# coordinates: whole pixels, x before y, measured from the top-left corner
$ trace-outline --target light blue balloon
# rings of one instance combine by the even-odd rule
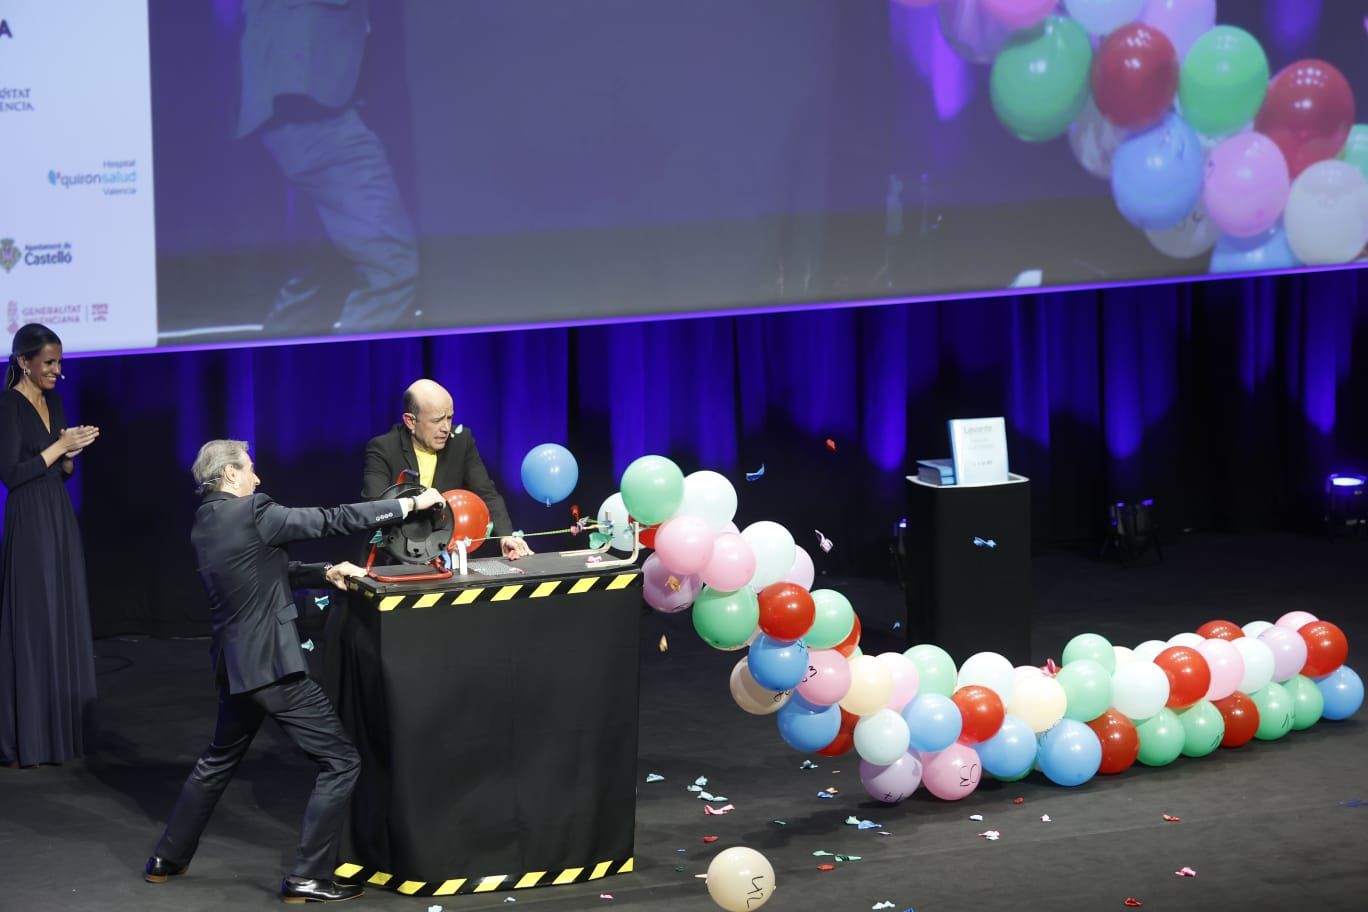
[[[1121,144],[1113,159],[1112,184],[1113,197],[1122,215],[1136,227],[1146,230],[1160,230],[1174,227],[1183,221],[1198,203],[1202,190],[1205,172],[1205,158],[1197,133],[1178,115],[1170,112],[1159,124],[1132,137]]]
[[[946,749],[957,740],[961,732],[963,720],[959,709],[949,697],[934,693],[922,693],[905,706],[901,713],[909,728],[910,746],[919,752],[928,753]]]
[[[1211,273],[1253,272],[1296,268],[1301,265],[1290,245],[1282,221],[1258,235],[1246,238],[1238,238],[1225,235],[1221,236],[1213,251],[1209,269]]]
[[[762,633],[752,642],[747,657],[749,670],[753,679],[762,687],[775,691],[791,690],[797,686],[808,672],[808,647],[800,641],[779,640]]]
[[[1101,743],[1093,732],[1085,723],[1066,718],[1039,737],[1037,763],[1041,771],[1052,781],[1062,786],[1071,787],[1078,786],[1092,779],[1099,770],[1102,757]]]
[[[1004,718],[1002,726],[993,737],[975,746],[985,771],[996,777],[1011,779],[1029,771],[1035,761],[1037,752],[1037,738],[1030,726],[1016,716],[1008,714]]]
[[[553,443],[547,443],[535,447],[526,454],[521,466],[521,478],[524,488],[530,496],[548,506],[561,501],[570,495],[578,481],[579,473],[576,459],[566,447]]]
[[[836,738],[840,730],[841,714],[838,706],[816,707],[794,694],[776,714],[778,728],[782,738],[793,748],[802,752],[814,752],[827,746]]]
[[[1345,719],[1357,712],[1364,702],[1364,684],[1359,675],[1345,664],[1328,675],[1317,678],[1316,683],[1324,698],[1323,719],[1337,721]]]

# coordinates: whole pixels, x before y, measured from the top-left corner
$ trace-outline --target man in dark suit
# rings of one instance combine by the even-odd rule
[[[244,441],[216,440],[203,445],[191,470],[205,497],[196,512],[191,536],[200,575],[210,601],[212,654],[219,695],[215,734],[184,784],[167,827],[145,869],[145,880],[156,884],[185,872],[214,807],[267,715],[318,765],[319,775],[306,808],[294,869],[281,883],[285,902],[338,901],[361,895],[362,887],[332,882],[338,832],[358,773],[359,759],[327,697],[308,675],[294,621],[297,615],[290,588],[330,585],[345,589],[345,578],[365,573],[352,563],[306,564],[290,561],[284,547],[288,542],[353,533],[400,521],[412,510],[442,507],[441,492],[430,488],[417,496],[324,508],[287,508],[254,491],[259,483]]]
[[[503,557],[510,560],[533,553],[523,538],[512,535],[513,527],[504,502],[482,461],[472,433],[465,427],[452,427],[454,404],[449,392],[432,380],[422,379],[411,384],[404,394],[402,421],[388,432],[369,441],[365,451],[363,498],[372,499],[384,496],[394,490],[402,472],[412,469],[423,486],[445,491],[453,489],[469,490],[482,498],[488,508],[493,527],[492,535],[499,538]]]
[[[340,312],[317,303],[324,282],[306,273],[291,279],[281,290],[265,321],[267,331],[276,334],[328,331],[350,333],[402,328],[416,316],[418,251],[414,228],[404,204],[383,144],[357,111],[358,86],[369,30],[369,0],[245,0],[241,49],[241,101],[237,129],[239,139],[257,134],[290,184],[311,200],[333,247],[348,261],[361,285],[350,290]]]

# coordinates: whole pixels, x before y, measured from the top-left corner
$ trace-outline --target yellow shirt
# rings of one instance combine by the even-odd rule
[[[420,448],[415,446],[415,454],[419,472],[421,485],[425,488],[431,487],[433,482],[437,460],[437,452],[426,452]]]

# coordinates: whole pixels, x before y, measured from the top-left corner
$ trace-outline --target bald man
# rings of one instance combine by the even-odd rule
[[[421,487],[432,487],[444,492],[453,489],[469,490],[481,497],[487,505],[493,525],[492,536],[499,538],[503,557],[510,560],[533,553],[525,541],[512,535],[513,527],[503,500],[482,461],[472,434],[467,428],[453,429],[453,398],[445,388],[430,379],[419,379],[404,392],[402,421],[386,433],[370,440],[366,447],[363,487],[363,498],[373,500],[388,496],[404,469],[416,470]]]

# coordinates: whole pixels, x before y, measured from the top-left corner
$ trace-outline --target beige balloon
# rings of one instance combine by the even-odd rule
[[[771,864],[761,853],[748,847],[738,846],[725,849],[713,858],[708,868],[706,881],[709,894],[716,904],[729,912],[749,912],[764,905],[776,887],[774,872]]]
[[[749,672],[747,659],[743,657],[736,664],[731,673],[729,683],[731,695],[736,703],[743,711],[755,715],[768,715],[776,712],[787,703],[791,696],[792,691],[774,691],[763,687],[757,683]]]
[[[1019,718],[1038,734],[1048,730],[1063,718],[1067,703],[1067,699],[1064,689],[1053,677],[1042,675],[1038,677],[1024,677],[1016,682],[1016,688],[1006,712]]]
[[[857,716],[867,716],[884,708],[892,693],[893,681],[889,669],[874,656],[860,655],[849,658],[851,683],[846,695],[839,703],[840,707]]]

